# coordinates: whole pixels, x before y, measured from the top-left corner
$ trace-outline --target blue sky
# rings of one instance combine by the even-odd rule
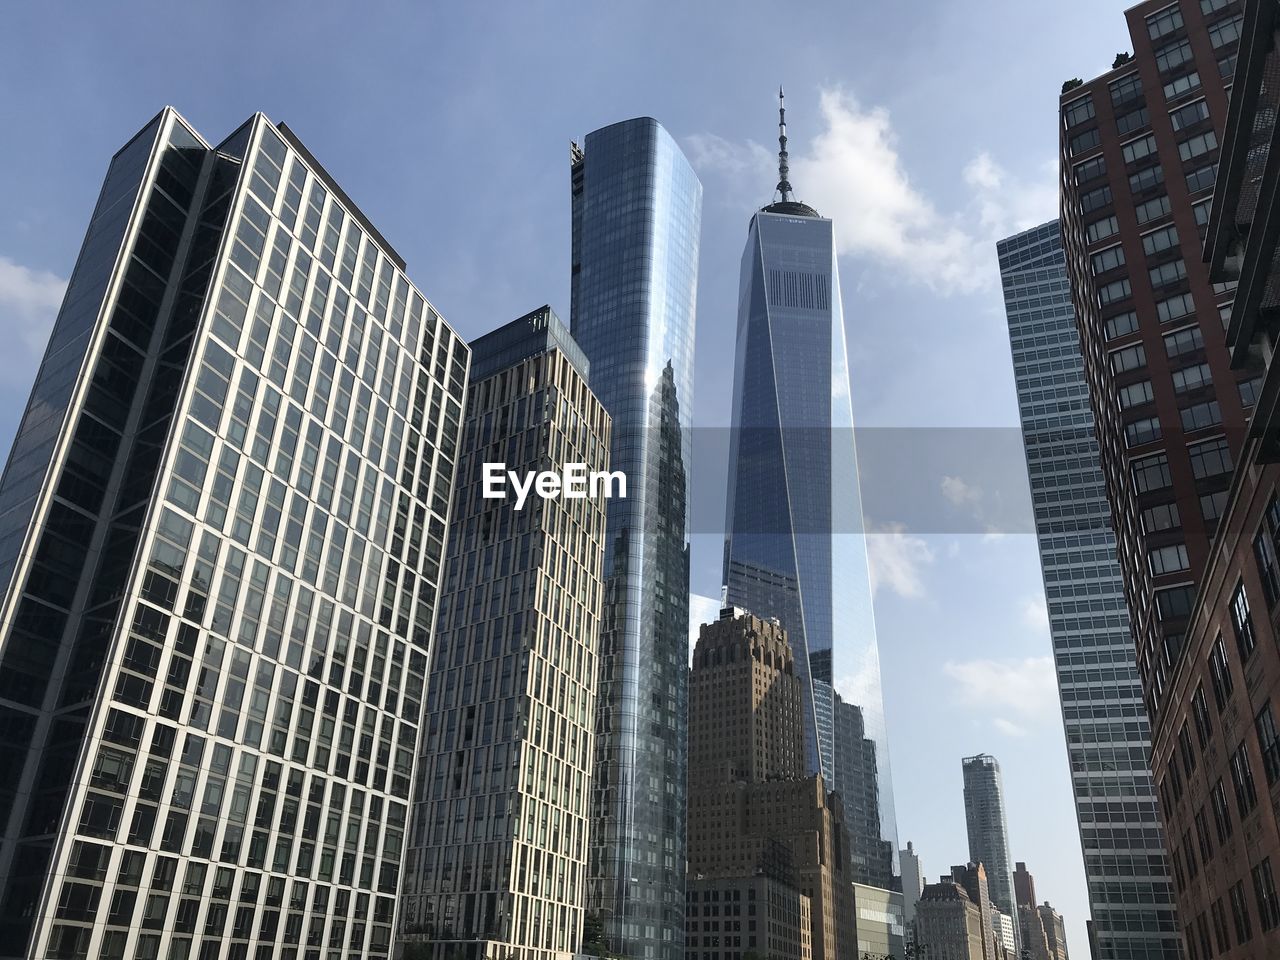
[[[604,124],[644,113],[661,119],[693,159],[705,186],[698,322],[695,422],[726,423],[738,264],[750,212],[771,199],[776,85],[787,85],[795,191],[837,222],[856,419],[861,427],[1010,428],[1018,422],[994,253],[994,239],[1055,215],[1056,99],[1063,79],[1097,75],[1129,44],[1120,3],[990,0],[981,4],[721,3],[225,3],[212,4],[10,5],[0,37],[0,116],[7,146],[0,161],[0,326],[8,340],[0,360],[0,444],[8,445],[110,154],[168,102],[215,140],[256,109],[291,125],[408,261],[415,280],[462,335],[472,337],[546,302],[568,316],[568,141]],[[926,492],[936,524],[870,498],[878,625],[901,840],[914,839],[930,877],[966,858],[959,758],[982,751],[996,754],[1004,768],[1013,856],[1028,863],[1041,893],[1066,914],[1071,945],[1083,953],[1087,909],[1034,543],[1023,508],[1025,477],[1015,456],[996,470],[960,455]],[[719,539],[702,535],[694,541],[694,592],[717,594]]]

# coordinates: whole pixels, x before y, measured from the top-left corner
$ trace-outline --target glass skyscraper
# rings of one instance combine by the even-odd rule
[[[407,280],[402,261],[290,131],[257,114],[215,148],[166,108],[113,157],[0,485],[0,832],[0,957],[217,960],[388,957],[469,350]]]
[[[809,773],[822,773],[830,790],[841,784],[857,882],[887,888],[892,885],[897,845],[879,666],[853,429],[849,378],[832,221],[791,198],[786,166],[785,127],[781,127],[781,199],[753,215],[741,266],[724,563],[726,602],[762,617],[777,618],[788,631],[805,689],[806,756]],[[841,735],[857,737],[858,745],[844,749]]]
[[[596,730],[596,761],[592,781],[593,826],[588,872],[588,912],[600,916],[609,951],[631,958],[684,960],[686,737],[688,665],[689,570],[687,466],[690,462],[695,305],[701,210],[701,184],[671,136],[652,118],[637,118],[596,130],[571,155],[572,220],[571,331],[590,363],[591,386],[613,419],[611,469],[625,472],[628,497],[608,502]]]
[[[1150,736],[1118,560],[1059,225],[1053,221],[1001,241],[997,245],[1042,568],[1094,929],[1100,960],[1173,960],[1180,956],[1175,907],[1154,784],[1149,769]]]

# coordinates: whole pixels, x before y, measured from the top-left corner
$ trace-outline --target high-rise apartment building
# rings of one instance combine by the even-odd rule
[[[567,464],[579,465],[584,477],[608,470],[609,418],[589,387],[586,358],[548,306],[475,340],[442,588],[441,614],[433,648],[399,927],[404,940],[429,944],[429,957],[501,960],[568,960],[581,949],[588,841],[605,498],[531,497],[517,508],[514,495],[486,497],[486,463],[524,475]]]
[[[752,215],[741,265],[724,564],[726,603],[778,620],[790,635],[803,688],[807,767],[839,790],[851,835],[855,881],[889,889],[895,874],[896,831],[855,447],[845,336],[832,222],[793,198],[788,176],[785,124],[780,124],[780,176],[776,200]]]
[[[1214,634],[1201,641],[1205,648],[1186,652],[1191,616],[1224,516],[1250,415],[1260,395],[1260,365],[1250,361],[1234,367],[1224,332],[1230,314],[1234,282],[1212,278],[1202,260],[1242,26],[1241,4],[1227,0],[1164,2],[1153,0],[1126,11],[1135,54],[1092,82],[1065,85],[1061,101],[1061,217],[1086,372],[1151,733],[1153,773],[1160,801],[1186,953],[1199,953],[1199,909],[1188,917],[1189,885],[1202,875],[1216,793],[1222,790],[1214,774],[1239,745],[1236,741],[1212,764],[1192,763],[1209,743],[1213,675],[1230,678],[1231,632],[1219,648]],[[1235,592],[1241,624],[1250,617],[1248,588]],[[1103,953],[1109,948],[1101,922],[1095,929]],[[1195,857],[1194,877],[1188,865],[1188,847]]]
[[[1000,241],[997,246],[1057,678],[1092,917],[1099,936],[1099,960],[1173,960],[1177,955],[1178,928],[1163,832],[1149,763],[1150,737],[1107,496],[1060,229],[1055,220]]]
[[[1016,916],[1016,898],[1014,893],[1012,863],[1009,852],[1008,832],[1004,806],[1002,780],[999,765],[995,758],[985,754],[963,759],[964,802],[970,861],[984,867],[992,901],[1007,917]]]
[[[1213,284],[1201,256],[1240,29],[1239,4],[1233,0],[1149,0],[1126,11],[1135,54],[1107,73],[1081,85],[1066,85],[1061,100],[1061,211],[1064,245],[1122,573],[1153,739],[1162,736],[1170,671],[1179,654],[1193,600],[1226,500],[1246,421],[1261,382],[1255,369],[1232,369],[1223,331],[1232,298],[1232,284]]]
[[[571,331],[591,364],[591,386],[612,418],[611,468],[627,476],[627,496],[608,502],[604,566],[605,589],[600,638],[592,828],[586,908],[601,918],[610,951],[635,960],[682,960],[684,915],[689,563],[687,518],[696,290],[702,186],[671,135],[652,118],[638,118],[598,129],[572,150]]]
[[[695,881],[688,906],[694,908],[693,891],[732,888],[740,879],[766,875],[806,897],[811,924],[810,949],[814,960],[842,960],[856,953],[854,893],[842,807],[820,774],[806,775],[803,714],[804,689],[787,634],[779,624],[730,607],[714,623],[702,625],[690,673],[688,874]],[[698,960],[710,948],[761,952],[766,930],[748,915],[726,928],[705,908],[699,919],[690,914],[687,960]]]
[[[402,260],[288,129],[257,114],[215,147],[167,107],[114,155],[0,486],[0,726],[4,739],[0,829],[0,957],[313,958],[328,953],[388,957],[468,362],[468,350],[407,279]]]

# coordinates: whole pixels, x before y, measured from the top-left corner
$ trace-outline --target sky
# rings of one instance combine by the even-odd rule
[[[1038,892],[1065,914],[1070,945],[1083,955],[1088,908],[1017,424],[1012,370],[994,251],[995,239],[1056,216],[1056,103],[1063,80],[1103,73],[1117,52],[1130,49],[1120,2],[988,0],[982,3],[575,3],[215,2],[8,6],[0,39],[0,270],[0,448],[10,442],[110,156],[164,104],[172,104],[215,143],[256,110],[291,126],[408,262],[414,281],[462,336],[473,337],[546,303],[568,318],[569,141],[608,123],[644,114],[659,118],[685,150],[704,184],[694,409],[696,426],[728,423],[739,260],[750,214],[773,198],[777,84],[786,84],[795,194],[834,220],[864,481],[878,631],[900,842],[913,841],[930,878],[967,859],[960,760],[991,752],[1003,767],[1012,854],[1036,875]],[[706,531],[693,536],[693,592],[718,596],[720,536]],[[716,492],[724,479],[694,474],[695,487]]]

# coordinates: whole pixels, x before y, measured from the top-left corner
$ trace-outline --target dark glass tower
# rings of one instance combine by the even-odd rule
[[[689,561],[686,519],[697,267],[702,185],[671,136],[652,118],[637,118],[596,130],[572,156],[572,333],[590,362],[591,386],[613,419],[611,469],[626,473],[628,497],[609,501],[604,566],[605,592],[601,625],[591,848],[588,869],[588,909],[602,919],[608,950],[627,957],[678,960],[684,956],[685,816]]]
[[[822,772],[829,787],[841,786],[853,851],[855,881],[883,887],[892,885],[896,838],[873,612],[857,468],[843,319],[831,221],[793,198],[788,176],[785,125],[780,123],[780,199],[753,215],[741,269],[724,571],[727,604],[779,620],[789,633],[805,689],[806,758],[810,773]],[[841,730],[851,733],[860,725],[844,708],[860,709],[861,731],[856,749],[844,750],[838,744]],[[859,770],[841,769],[840,759],[856,760]],[[856,788],[852,781],[869,777],[875,782]]]

